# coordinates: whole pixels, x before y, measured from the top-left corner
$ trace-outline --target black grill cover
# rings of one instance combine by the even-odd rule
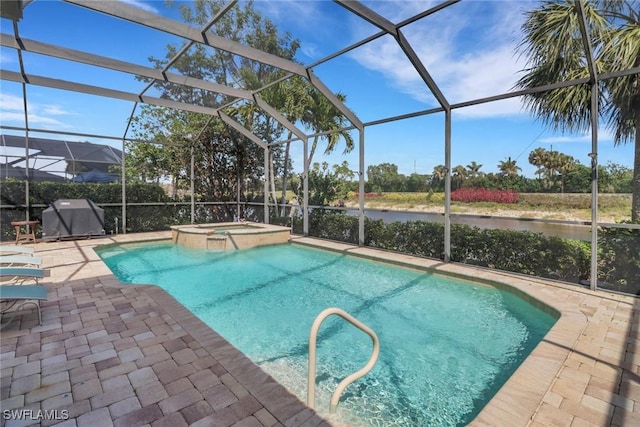
[[[51,206],[43,211],[42,216],[43,239],[53,239],[63,237],[86,237],[104,234],[104,210],[88,199],[60,199],[51,204]]]

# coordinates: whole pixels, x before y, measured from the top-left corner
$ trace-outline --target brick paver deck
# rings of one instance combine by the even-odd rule
[[[169,233],[147,233],[96,239],[33,244],[50,276],[40,282],[48,288],[49,300],[42,304],[43,323],[38,327],[35,312],[26,311],[2,330],[0,348],[0,408],[3,412],[14,409],[67,411],[68,417],[60,426],[240,426],[315,426],[332,424],[311,410],[161,289],[154,286],[121,285],[92,249],[106,243],[168,238]],[[383,252],[384,257],[400,263],[512,286],[537,305],[540,301],[561,313],[561,319],[472,424],[480,426],[640,426],[640,305],[636,298],[603,292],[594,293],[580,288],[502,273]],[[300,244],[317,244],[363,256],[380,256],[380,251],[300,238]],[[38,421],[2,419],[3,426],[40,425]],[[52,425],[61,421],[43,420],[41,425]]]

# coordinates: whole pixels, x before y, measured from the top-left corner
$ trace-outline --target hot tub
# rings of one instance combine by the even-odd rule
[[[226,223],[217,223],[171,226],[173,243],[194,249],[225,250],[248,249],[254,247],[285,243],[290,240],[290,228],[268,224],[252,223],[224,222]]]

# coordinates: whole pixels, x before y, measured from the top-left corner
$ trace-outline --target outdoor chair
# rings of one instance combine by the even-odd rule
[[[42,259],[39,257],[23,255],[0,255],[0,267],[13,267],[17,266],[30,267],[34,267],[39,268],[42,263]]]
[[[0,266],[0,280],[4,286],[6,281],[11,281],[11,285],[20,285],[29,280],[33,280],[38,286],[38,280],[44,277],[44,269],[40,268],[22,266],[18,267],[12,266],[13,267]]]
[[[9,312],[17,313],[23,307],[27,305],[33,305],[37,308],[39,325],[41,321],[40,301],[47,299],[47,288],[38,284],[38,280],[44,277],[45,271],[40,268],[23,266],[17,267],[0,266],[0,299],[0,315],[4,315]],[[5,259],[10,258],[36,258],[38,257],[20,256],[8,256],[6,257],[0,257]],[[35,281],[36,285],[25,285],[24,283],[30,280]],[[15,316],[15,314],[8,321],[2,325],[2,328],[8,325]]]
[[[23,307],[27,305],[35,305],[38,315],[38,324],[41,325],[42,321],[40,306],[40,301],[47,300],[47,288],[43,286],[33,285],[0,285],[0,316],[10,312],[17,313]],[[14,314],[0,329],[6,326],[12,321],[16,314]]]
[[[29,255],[33,256],[35,250],[31,247],[14,246],[12,245],[10,246],[0,246],[0,255]]]

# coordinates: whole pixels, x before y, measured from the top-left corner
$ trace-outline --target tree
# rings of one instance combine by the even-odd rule
[[[558,153],[558,156],[554,157],[555,165],[555,169],[559,172],[561,180],[561,192],[564,193],[565,185],[565,180],[567,173],[575,170],[577,163],[573,157],[562,153]]]
[[[326,161],[321,164],[315,162],[309,170],[309,204],[313,206],[327,206],[339,199],[344,199],[347,197],[349,188],[348,183],[355,176],[345,160],[341,165],[333,165],[331,169]],[[302,190],[302,178],[297,181],[297,186],[294,190],[297,194],[301,194]]]
[[[436,165],[433,170],[431,178],[430,185],[435,188],[440,188],[446,175],[446,167],[443,165]]]
[[[384,163],[377,165],[371,165],[367,167],[367,181],[375,192],[403,191],[402,185],[403,183],[404,177],[398,173],[398,166],[390,163]]]
[[[574,0],[564,0],[560,2],[548,1],[529,13],[523,27],[524,39],[517,49],[527,57],[529,69],[523,70],[527,73],[518,81],[517,87],[522,89],[539,87],[561,81],[590,77],[586,53],[581,36],[578,1],[582,3],[597,70],[600,74],[629,70],[640,65],[640,2],[633,0],[614,1]],[[635,140],[633,186],[632,221],[640,223],[640,75],[636,73],[600,81],[599,115],[614,132],[616,145]],[[580,132],[590,128],[590,87],[586,85],[576,85],[525,96],[525,107],[549,126],[559,131]]]
[[[419,192],[426,191],[430,177],[428,175],[413,173],[406,178],[405,190],[409,192]]]
[[[155,144],[140,142],[133,142],[129,141],[125,143],[126,154],[125,158],[126,174],[125,179],[127,183],[144,182],[152,182],[159,183],[162,178],[169,176],[177,176],[169,172],[170,167],[168,158],[169,150],[165,150],[162,146]]]
[[[564,190],[571,193],[589,193],[591,189],[591,168],[576,162],[573,169],[567,172],[563,178],[564,180]],[[607,177],[603,167],[599,165],[599,183],[603,183],[601,177]],[[607,187],[600,184],[602,192],[606,192]]]
[[[452,185],[453,189],[457,189],[462,187],[463,182],[467,176],[467,171],[465,167],[461,165],[456,165],[452,170]]]
[[[540,147],[533,150],[529,155],[528,159],[530,164],[537,168],[536,173],[540,180],[544,171],[544,166],[545,160],[547,156],[547,152],[544,148]]]
[[[341,139],[344,139],[345,143],[344,154],[351,152],[355,146],[353,139],[349,131],[343,130],[346,126],[347,120],[343,113],[324,96],[321,92],[314,88],[310,88],[310,103],[306,112],[302,120],[307,125],[316,133],[325,132],[329,132],[323,135],[316,135],[313,140],[309,153],[308,164],[311,164],[315,152],[320,138],[321,137],[327,140],[327,144],[324,153],[329,154],[334,151]],[[336,97],[342,102],[346,102],[346,95],[337,92]]]
[[[611,188],[611,192],[622,193],[630,193],[632,186],[633,172],[634,171],[625,166],[609,161],[606,166],[605,169],[610,178]]]
[[[292,76],[292,77],[268,89],[262,94],[264,99],[272,106],[280,111],[287,120],[294,124],[303,118],[306,111],[313,101],[309,94],[310,94],[309,84],[299,76]],[[281,205],[282,207],[281,216],[285,216],[286,202],[286,195],[291,167],[290,153],[291,141],[293,133],[289,130],[288,132],[284,149],[284,155],[282,175],[281,198]],[[275,188],[275,181],[273,184]]]
[[[195,187],[198,195],[209,200],[232,201],[247,183],[252,186],[264,178],[264,150],[245,138],[222,122],[200,114],[155,107],[145,105],[133,126],[134,131],[141,139],[168,142],[172,144],[163,148],[171,153],[170,158],[178,165],[171,173],[187,179],[192,146],[196,160]],[[277,68],[219,50],[208,49],[196,43],[189,51],[184,53],[172,64],[172,68],[183,75],[250,90],[255,90],[284,76],[285,72]],[[274,24],[260,15],[255,9],[251,1],[242,7],[233,7],[219,19],[213,29],[219,36],[248,45],[292,61],[300,44],[287,33],[280,34]],[[285,131],[276,121],[252,103],[246,103],[231,107],[226,107],[222,110],[232,117],[267,143],[276,140]],[[213,107],[221,107],[231,101],[230,97],[205,90],[156,81],[154,85],[164,98]],[[226,2],[222,0],[198,0],[180,6],[184,21],[201,27],[220,11]],[[165,58],[150,60],[159,68],[166,66],[175,56],[180,47],[169,45]],[[274,169],[283,169],[283,149],[276,147],[271,152],[274,156]],[[273,96],[267,89],[264,96]]]
[[[517,176],[519,171],[521,171],[521,167],[517,166],[517,161],[512,159],[509,157],[505,160],[499,162],[498,167],[501,176],[506,177]]]
[[[478,163],[475,161],[473,161],[468,165],[466,167],[468,170],[468,177],[473,178],[481,176],[485,173],[481,172],[480,173],[480,168],[484,165],[480,164],[476,164]]]

